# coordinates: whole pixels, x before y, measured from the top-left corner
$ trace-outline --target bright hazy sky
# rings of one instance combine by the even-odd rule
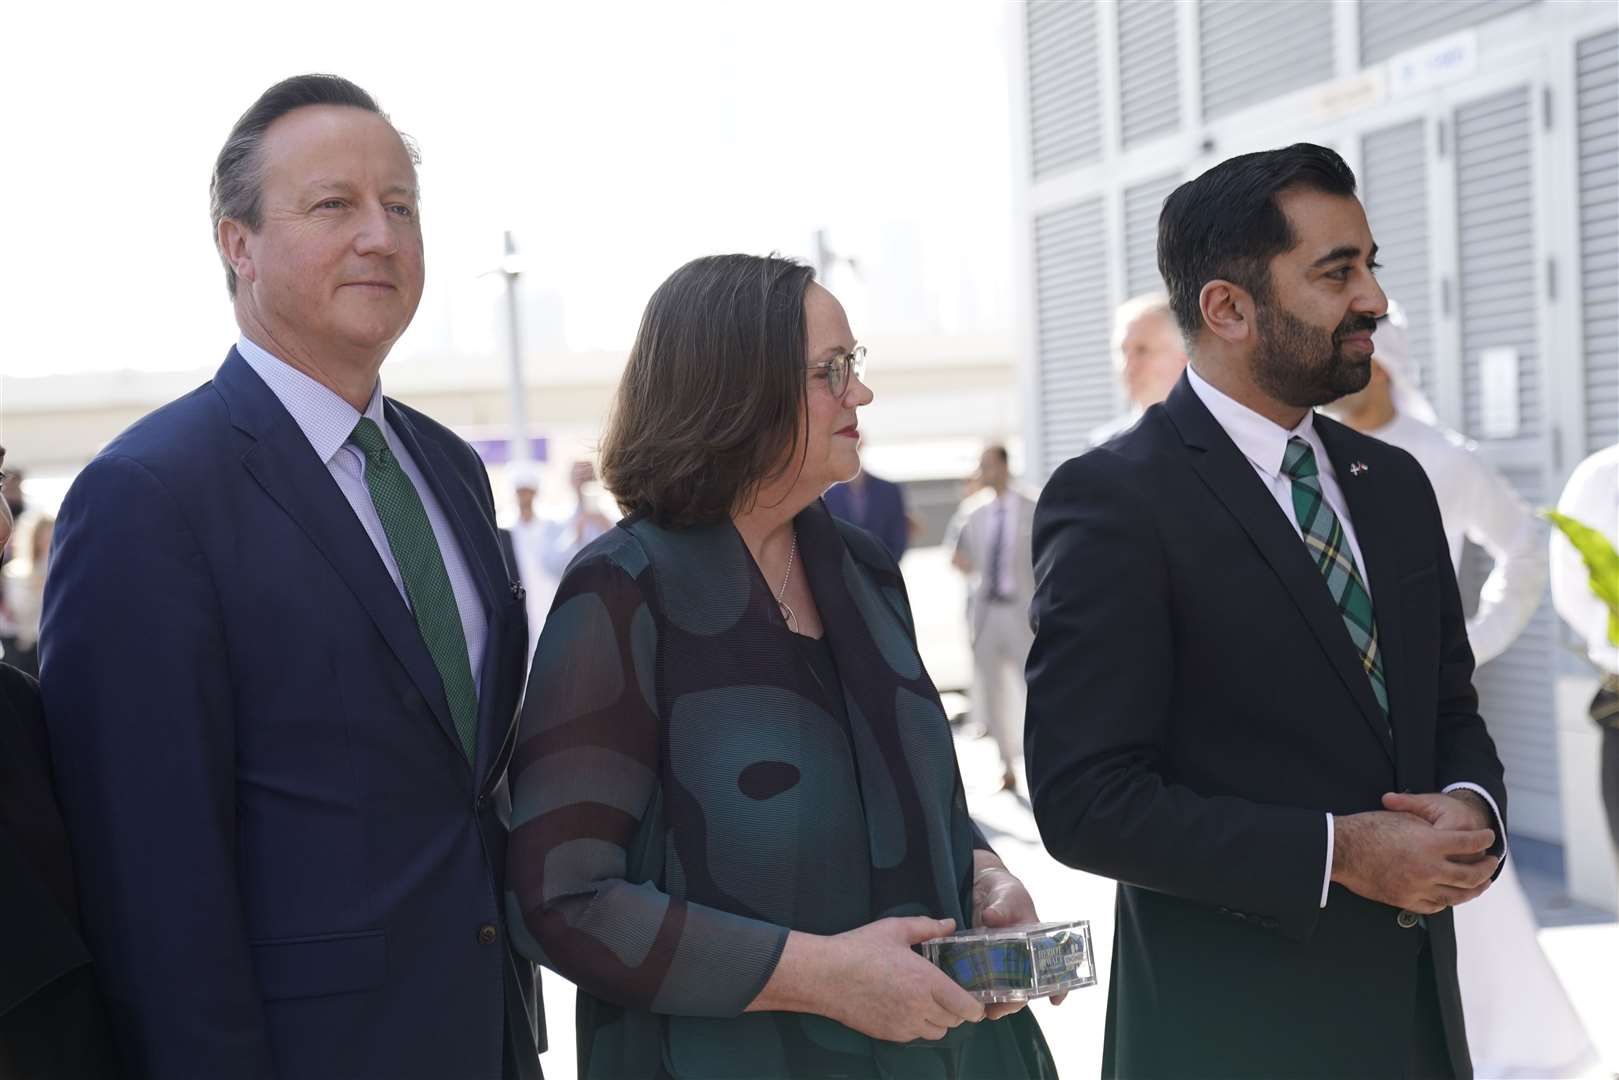
[[[499,345],[498,280],[476,276],[497,262],[502,229],[514,229],[534,287],[561,296],[571,348],[626,348],[650,290],[686,258],[726,250],[808,255],[813,228],[829,225],[834,245],[866,259],[865,279],[832,276],[856,320],[882,323],[897,277],[920,282],[931,324],[902,329],[997,330],[1009,325],[1010,238],[1006,6],[996,0],[778,0],[487,4],[473,0],[415,5],[169,3],[21,4],[8,11],[0,71],[6,165],[0,176],[6,223],[0,257],[0,371],[12,376],[129,367],[150,369],[213,367],[236,335],[207,218],[207,176],[229,126],[263,89],[285,75],[315,70],[342,73],[368,89],[421,148],[429,284],[420,311],[395,356],[426,350],[491,351]],[[910,254],[882,263],[896,235]]]

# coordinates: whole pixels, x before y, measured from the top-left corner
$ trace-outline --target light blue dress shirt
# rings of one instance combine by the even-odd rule
[[[288,411],[330,473],[359,520],[407,607],[410,601],[365,480],[365,455],[348,440],[362,415],[375,421],[420,497],[435,536],[456,601],[475,683],[481,692],[481,667],[488,634],[488,620],[461,546],[422,471],[386,419],[379,379],[363,414],[335,392],[282,361],[242,335],[237,351]]]

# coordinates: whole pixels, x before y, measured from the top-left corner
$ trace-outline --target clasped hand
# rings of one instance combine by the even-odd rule
[[[1496,840],[1488,808],[1474,792],[1455,794],[1387,794],[1382,797],[1383,810],[1336,817],[1332,879],[1361,896],[1420,914],[1433,914],[1473,899],[1487,889],[1501,860],[1486,853]]]

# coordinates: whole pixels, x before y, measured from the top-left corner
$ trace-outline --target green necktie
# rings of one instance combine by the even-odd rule
[[[380,428],[372,419],[361,417],[350,439],[366,456],[365,481],[380,518],[420,632],[442,680],[456,731],[469,762],[474,760],[477,698],[464,632],[456,600],[435,535],[418,492],[388,446]]]
[[[1296,517],[1308,548],[1315,559],[1359,655],[1378,704],[1386,720],[1388,712],[1387,690],[1372,605],[1336,514],[1323,496],[1315,456],[1307,440],[1293,435],[1286,448],[1281,471],[1292,480],[1292,499]]]

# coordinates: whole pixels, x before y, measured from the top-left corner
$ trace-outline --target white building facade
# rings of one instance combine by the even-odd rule
[[[1619,4],[1598,0],[1036,0],[1017,7],[1012,36],[1015,161],[1026,429],[1029,463],[1037,479],[1085,448],[1086,433],[1122,409],[1109,354],[1111,310],[1128,297],[1157,287],[1156,224],[1162,201],[1178,184],[1232,155],[1304,141],[1330,145],[1354,168],[1385,269],[1379,278],[1411,314],[1413,361],[1444,422],[1469,435],[1535,507],[1552,506],[1571,468],[1589,452],[1619,440]],[[1477,683],[1508,772],[1515,832],[1559,844],[1568,838],[1557,720],[1560,676],[1581,677],[1584,668],[1547,601],[1515,647],[1479,672]]]

